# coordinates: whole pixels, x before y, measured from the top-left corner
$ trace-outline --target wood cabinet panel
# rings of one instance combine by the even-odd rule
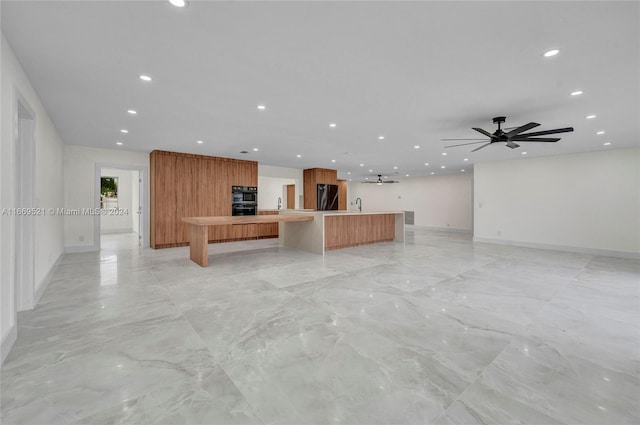
[[[382,242],[389,242],[394,240],[395,236],[395,214],[373,214],[371,215],[349,215],[325,216],[325,250],[329,250],[361,245]]]
[[[303,171],[304,209],[316,209],[317,205],[317,184],[338,184],[337,175],[337,171],[335,170],[319,168],[315,168],[311,169],[307,169]]]
[[[231,216],[231,185],[257,186],[257,162],[216,157],[163,151],[153,151],[150,155],[150,198],[151,202],[150,225],[151,247],[156,248],[189,245],[190,228],[180,221],[182,217],[207,216]],[[253,224],[253,229],[249,226],[218,226],[209,228],[209,240],[213,242],[246,239],[256,237],[258,228]]]
[[[338,194],[338,209],[341,210],[346,210],[348,209],[347,202],[347,186],[348,184],[346,180],[338,180],[338,187],[339,185]]]
[[[295,186],[296,185],[292,184],[291,185],[287,185],[286,191],[287,197],[286,209],[294,209],[295,207]]]
[[[265,223],[263,224],[258,224],[257,226],[258,238],[274,238],[279,236],[279,223]],[[259,211],[257,215],[279,215],[279,213],[275,211]]]

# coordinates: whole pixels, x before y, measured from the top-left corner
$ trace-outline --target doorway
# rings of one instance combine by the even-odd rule
[[[14,180],[15,208],[32,208],[36,206],[35,193],[35,113],[20,93],[16,89],[15,102],[15,115],[16,133],[14,150],[15,156],[14,161],[15,167]],[[14,263],[16,295],[16,311],[33,310],[35,299],[35,284],[34,280],[35,256],[35,227],[34,216],[29,214],[15,214],[15,237],[14,241],[15,255]]]
[[[94,239],[99,250],[106,249],[110,250],[135,249],[149,246],[147,203],[147,167],[109,164],[96,164],[95,188],[96,198],[96,208],[99,208],[101,213],[95,216],[94,229]]]

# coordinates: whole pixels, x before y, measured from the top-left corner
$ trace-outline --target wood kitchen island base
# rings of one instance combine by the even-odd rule
[[[404,212],[353,212],[283,211],[276,215],[208,217],[186,217],[181,220],[190,225],[190,259],[205,268],[208,264],[208,226],[241,225],[251,225],[267,223],[279,223],[279,243],[284,246],[323,255],[325,251],[367,244],[386,242],[404,242]]]
[[[404,212],[344,212],[328,211],[326,212],[302,212],[293,214],[300,215],[311,215],[315,217],[314,221],[308,224],[296,223],[289,223],[281,229],[279,236],[281,245],[324,255],[325,251],[381,242],[404,242]]]
[[[245,216],[228,216],[206,217],[188,217],[182,218],[182,221],[189,224],[190,238],[190,259],[203,267],[208,267],[208,226],[247,225],[286,222],[294,221],[298,222],[313,221],[315,217],[307,215],[288,215],[267,215]]]

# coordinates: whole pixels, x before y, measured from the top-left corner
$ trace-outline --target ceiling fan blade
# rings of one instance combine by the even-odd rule
[[[493,142],[488,142],[490,143],[487,143],[471,151],[472,152],[474,152],[487,146],[491,144]]]
[[[470,140],[483,141],[486,139],[481,139],[463,138],[443,138],[445,139],[441,139],[441,141],[451,141],[466,140]]]
[[[480,128],[474,128],[476,127],[472,128],[472,129],[490,138],[494,137],[493,136],[493,135],[485,130]]]
[[[504,135],[508,138],[511,138],[525,131],[527,131],[531,129],[540,125],[540,124],[532,122],[529,123],[514,129]]]
[[[520,134],[519,136],[527,137],[538,136],[554,134],[568,132],[572,132],[574,131],[573,127],[568,127],[566,128],[556,129],[552,130],[548,130],[530,133],[524,134]]]
[[[474,144],[485,143],[488,141],[486,140],[482,140],[484,141],[474,142],[467,143],[452,145],[448,146],[444,146],[444,148],[448,148],[462,146]]]
[[[521,136],[517,136],[517,137],[510,139],[514,141],[525,142],[556,142],[562,139],[558,138],[530,138]]]

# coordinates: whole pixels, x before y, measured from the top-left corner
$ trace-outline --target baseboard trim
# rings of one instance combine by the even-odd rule
[[[640,253],[621,251],[598,249],[592,248],[557,245],[518,241],[498,239],[489,238],[473,237],[473,243],[485,243],[508,246],[512,246],[529,248],[551,250],[556,251],[569,252],[592,255],[616,257],[621,258],[640,259]]]
[[[65,253],[61,253],[56,260],[42,280],[38,289],[35,294],[34,299],[34,306],[36,306],[44,293],[50,282],[64,254]]]
[[[80,253],[91,252],[95,252],[100,251],[98,247],[94,245],[89,245],[85,246],[68,246],[64,248],[65,253]]]
[[[472,233],[472,229],[457,228],[447,227],[427,226],[411,225],[407,225],[405,226],[410,226],[416,228],[425,229],[429,230],[444,231],[460,233]]]
[[[10,352],[17,339],[17,325],[15,322],[14,324],[5,335],[2,339],[0,346],[0,365],[3,364],[6,358]]]

